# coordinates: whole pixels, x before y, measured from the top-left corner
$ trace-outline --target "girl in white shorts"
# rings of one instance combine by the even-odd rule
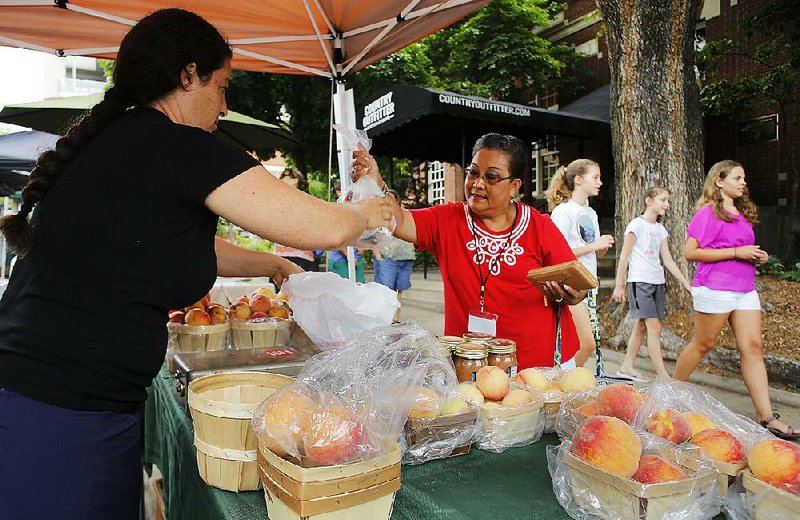
[[[676,379],[687,380],[691,373],[710,350],[714,348],[722,328],[728,322],[731,326],[740,355],[741,374],[750,393],[759,422],[772,433],[786,439],[800,439],[800,432],[780,420],[773,411],[768,392],[768,382],[763,353],[761,306],[755,284],[756,266],[768,261],[768,254],[756,244],[753,226],[758,220],[756,205],[749,200],[743,167],[735,161],[726,160],[717,163],[709,170],[704,186],[703,195],[698,202],[698,209],[688,227],[685,254],[687,260],[697,262],[692,292],[695,312],[693,337],[678,359],[674,375]]]

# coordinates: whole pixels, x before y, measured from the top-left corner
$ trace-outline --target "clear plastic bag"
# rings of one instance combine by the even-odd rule
[[[572,442],[564,439],[561,444],[547,447],[547,461],[554,492],[559,503],[572,518],[582,520],[636,520],[648,518],[659,518],[673,520],[696,520],[715,517],[719,512],[720,500],[717,485],[717,470],[711,462],[703,458],[696,447],[686,445],[676,447],[657,437],[643,432],[638,432],[642,445],[642,456],[658,455],[672,464],[686,456],[698,460],[699,467],[695,470],[684,469],[687,477],[676,480],[647,484],[606,472],[589,464],[572,454]]]
[[[343,190],[338,202],[354,202],[383,197],[384,193],[374,180],[368,176],[364,176],[349,186],[348,191]],[[393,216],[391,228],[382,227],[366,230],[358,239],[355,246],[359,248],[381,251],[387,253],[392,240],[392,235],[396,226],[396,221]],[[371,146],[371,141],[364,130],[354,129],[339,125],[333,125],[343,141],[343,150],[346,157],[352,157],[352,153],[357,150],[369,150]]]
[[[743,481],[746,477],[746,473],[742,473],[737,478],[734,484],[730,486],[727,493],[722,499],[726,515],[729,520],[783,520],[800,517],[800,497],[761,482],[756,480],[757,485],[750,485],[751,489],[748,491]],[[751,482],[754,477],[750,476]]]
[[[357,284],[334,273],[304,272],[290,276],[283,285],[282,289],[291,299],[294,319],[316,345],[323,351],[343,346],[345,342],[362,332],[378,327],[390,324],[399,305],[397,294],[386,286],[372,282],[365,284]]]
[[[512,382],[511,388],[523,389],[531,393],[533,397],[531,402],[517,406],[505,406],[495,403],[487,402],[479,407],[482,420],[481,431],[475,446],[483,450],[496,453],[500,453],[510,448],[525,446],[538,441],[543,435],[545,424],[542,395],[524,385]]]
[[[296,382],[278,391],[260,405],[253,416],[253,427],[260,440],[275,453],[299,460],[302,465],[326,465],[358,462],[386,454],[392,450],[403,433],[405,423],[421,389],[426,388],[441,396],[449,395],[447,389],[455,386],[455,376],[452,366],[439,350],[437,340],[427,331],[413,322],[372,329],[354,338],[341,348],[320,353],[307,361]],[[440,455],[443,451],[437,444],[431,453]],[[419,452],[415,457],[432,456]]]

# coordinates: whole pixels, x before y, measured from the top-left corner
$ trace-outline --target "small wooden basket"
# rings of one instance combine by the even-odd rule
[[[550,433],[554,432],[557,418],[561,408],[561,404],[564,399],[564,393],[548,392],[544,392],[544,402],[543,406],[544,412],[544,419],[545,423],[544,428],[544,433]]]
[[[173,323],[166,323],[171,339],[174,338],[174,349],[176,353],[199,352],[221,350],[227,348],[228,342],[228,332],[231,327],[229,322],[203,326],[196,326]]]
[[[475,409],[467,413],[433,418],[409,419],[405,422],[404,431],[406,443],[409,449],[417,445],[431,443],[437,441],[450,441],[462,431],[468,428],[474,428],[478,418],[478,413]],[[455,447],[448,457],[452,457],[469,453],[471,446],[471,442]]]
[[[800,496],[775,487],[753,476],[749,469],[743,470],[743,486],[747,493],[748,497],[764,494],[769,494],[764,499],[756,500],[753,506],[752,516],[752,520],[766,520],[800,518]]]
[[[400,451],[398,446],[387,455],[358,463],[312,468],[303,468],[274,454],[261,443],[258,450],[259,475],[263,483],[269,519],[274,520],[350,520],[355,519],[386,520],[390,518],[395,494],[400,488]]]
[[[479,407],[479,411],[483,420],[481,433],[477,445],[480,449],[495,450],[500,450],[516,446],[520,446],[536,440],[536,435],[542,431],[539,426],[540,412],[543,406],[543,400],[539,394],[531,392],[534,397],[534,401],[520,406],[512,407],[489,405],[484,404]]]
[[[231,320],[232,340],[232,345],[234,349],[268,348],[278,346],[284,346],[288,345],[291,329],[291,320],[281,319],[255,322]]]
[[[704,496],[715,492],[714,488],[716,473],[710,471],[704,474],[696,475],[680,480],[653,484],[643,484],[634,480],[616,475],[591,465],[569,452],[565,452],[563,460],[568,468],[572,493],[576,503],[594,514],[600,514],[602,519],[611,520],[622,518],[642,518],[646,520],[660,520],[669,512],[679,510]],[[602,510],[598,511],[598,500]]]
[[[256,459],[258,440],[250,425],[255,408],[275,391],[293,382],[292,378],[282,375],[257,372],[228,372],[201,377],[191,382],[188,389],[188,405],[194,422],[198,469],[201,477],[207,484],[229,491],[257,490],[261,488]]]
[[[734,482],[739,473],[747,467],[747,460],[737,463],[729,463],[712,460],[719,472],[718,479],[718,483],[719,491],[721,496],[727,494],[729,488]],[[700,461],[687,453],[683,452],[678,455],[678,463],[683,466],[696,472],[700,466]]]

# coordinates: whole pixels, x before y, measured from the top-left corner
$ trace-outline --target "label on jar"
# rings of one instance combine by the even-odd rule
[[[476,382],[477,378],[477,372],[475,371],[471,373],[471,380],[472,382]]]
[[[510,378],[512,378],[516,376],[517,374],[517,366],[515,365],[510,365],[508,368],[508,373]]]

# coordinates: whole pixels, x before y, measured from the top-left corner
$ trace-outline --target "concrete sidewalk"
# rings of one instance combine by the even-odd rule
[[[424,279],[421,271],[415,271],[412,276],[412,288],[403,293],[403,304],[400,316],[401,321],[413,320],[437,335],[443,334],[444,324],[443,288],[440,273],[436,271],[428,271],[428,278]],[[700,386],[735,412],[754,419],[754,412],[751,399],[741,377],[727,377],[714,374],[698,369],[692,374],[690,381]],[[800,429],[800,393],[771,388],[770,393],[774,408],[788,424]],[[624,353],[603,348],[606,369],[606,373],[613,376],[617,371],[624,357]],[[654,379],[655,373],[648,358],[638,357],[636,365],[639,370]],[[673,372],[674,362],[665,361],[668,372]]]

